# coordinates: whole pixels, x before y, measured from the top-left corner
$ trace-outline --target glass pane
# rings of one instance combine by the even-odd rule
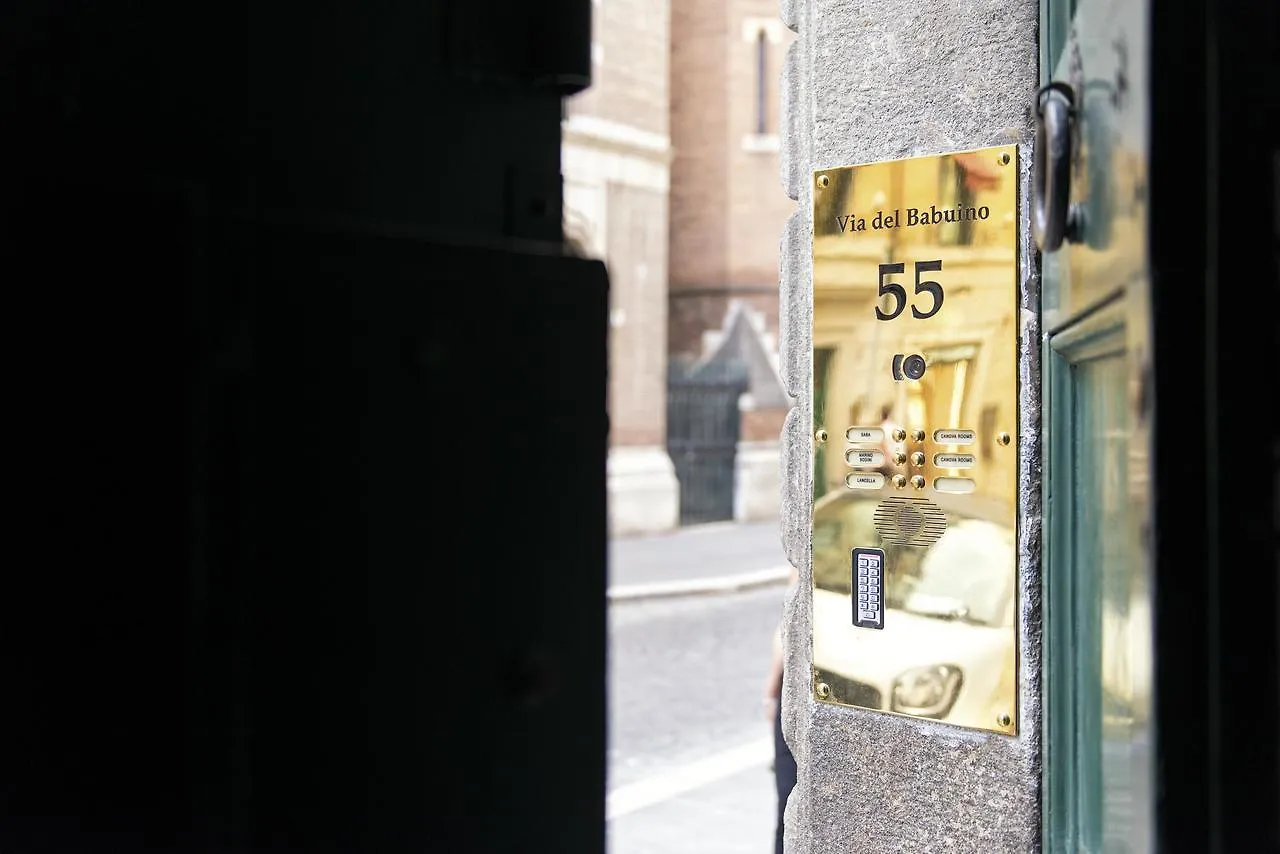
[[[1151,661],[1145,571],[1135,544],[1136,523],[1129,499],[1127,369],[1122,354],[1079,364],[1074,369],[1076,379],[1074,420],[1075,500],[1074,560],[1078,667],[1076,673],[1078,771],[1076,780],[1082,850],[1115,853],[1148,851],[1149,798],[1146,705]]]
[[[1043,82],[1048,82],[1058,64],[1066,44],[1072,20],[1076,12],[1077,0],[1041,0],[1041,77]]]

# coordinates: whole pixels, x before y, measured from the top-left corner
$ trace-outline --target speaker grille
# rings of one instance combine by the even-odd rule
[[[883,542],[905,546],[929,546],[936,542],[946,530],[947,520],[942,510],[928,500],[892,497],[880,502],[874,514],[874,525]]]

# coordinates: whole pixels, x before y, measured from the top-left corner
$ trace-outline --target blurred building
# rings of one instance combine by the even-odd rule
[[[675,154],[671,167],[670,225],[669,350],[675,365],[735,360],[747,377],[737,438],[733,518],[766,518],[778,512],[778,437],[790,402],[777,373],[779,234],[796,205],[779,190],[779,122],[781,69],[793,34],[780,22],[774,0],[685,0],[672,9],[671,136]]]
[[[609,491],[611,530],[616,534],[660,531],[695,522],[773,518],[779,510],[778,438],[789,402],[777,374],[778,235],[794,204],[778,193],[779,73],[791,35],[777,18],[776,3],[763,0],[693,0],[672,5],[666,0],[599,0],[593,4],[593,86],[566,102],[562,141],[565,235],[578,252],[607,261],[611,278],[610,425]]]
[[[566,103],[562,135],[562,164],[566,237],[581,253],[606,260],[610,275],[611,289],[609,509],[611,533],[622,534],[668,530],[678,525],[679,487],[666,444],[668,201],[672,147],[669,132],[669,62],[671,33],[668,0],[606,0],[593,3],[593,86]]]

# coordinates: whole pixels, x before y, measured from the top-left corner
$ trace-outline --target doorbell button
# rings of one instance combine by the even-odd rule
[[[974,480],[969,478],[955,477],[940,477],[935,479],[933,485],[935,490],[946,493],[963,494],[973,493],[977,487]]]
[[[883,429],[876,427],[860,427],[852,426],[846,429],[846,440],[850,442],[860,443],[879,442],[883,441],[884,436]]]
[[[939,444],[956,445],[973,444],[975,440],[975,431],[971,430],[957,429],[944,429],[934,431],[933,437],[934,441]]]

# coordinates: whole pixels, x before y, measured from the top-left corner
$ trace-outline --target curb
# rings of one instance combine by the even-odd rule
[[[609,602],[630,601],[735,592],[760,587],[785,584],[791,573],[789,565],[748,573],[726,576],[615,586],[608,588],[607,597]]]

